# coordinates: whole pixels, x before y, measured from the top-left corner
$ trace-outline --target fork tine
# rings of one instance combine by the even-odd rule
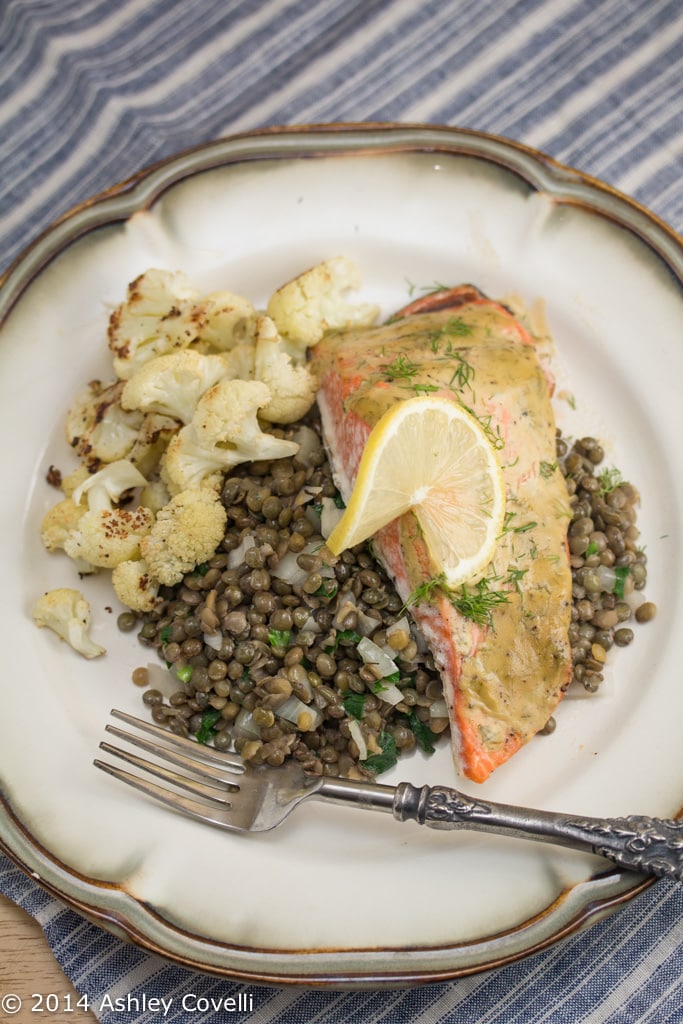
[[[225,785],[220,788],[214,784],[205,782],[174,771],[164,766],[140,757],[136,754],[102,741],[99,746],[105,752],[113,755],[142,770],[176,786],[180,787],[208,801],[214,801],[230,808],[232,802],[230,798],[231,792]]]
[[[215,782],[228,786],[235,786],[242,773],[237,772],[229,766],[222,766],[218,768],[204,761],[199,761],[170,746],[162,745],[153,739],[149,739],[145,736],[132,733],[107,723],[105,727],[105,731],[118,738],[181,768],[192,772],[210,782]],[[199,745],[193,741],[190,746],[193,748]],[[231,783],[230,776],[236,781]]]
[[[112,717],[116,718],[132,727],[155,737],[167,745],[186,751],[193,761],[200,759],[210,764],[237,772],[243,772],[245,768],[244,762],[239,755],[233,752],[220,751],[191,739],[174,734],[160,726],[117,709],[111,709],[110,713]]]
[[[163,788],[152,781],[135,775],[123,769],[95,758],[94,765],[111,776],[167,806],[181,814],[202,822],[211,824],[228,831],[243,832],[248,831],[248,826],[226,816],[223,811],[212,811],[211,805]]]

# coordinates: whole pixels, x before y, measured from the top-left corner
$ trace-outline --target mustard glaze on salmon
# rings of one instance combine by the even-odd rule
[[[458,772],[480,783],[545,726],[562,697],[571,673],[568,633],[571,611],[571,575],[566,540],[571,511],[564,479],[555,459],[556,431],[549,383],[530,334],[507,309],[466,285],[408,306],[394,321],[377,327],[328,333],[312,352],[312,364],[319,381],[318,403],[335,479],[345,501],[349,500],[364,445],[373,426],[393,404],[427,391],[448,397],[474,412],[498,450],[506,491],[506,521],[491,565],[483,580],[466,588],[476,602],[463,613],[462,593],[449,594],[435,584],[434,572],[415,515],[410,511],[376,533],[372,546],[406,602],[431,651],[442,678],[450,718],[454,757]]]

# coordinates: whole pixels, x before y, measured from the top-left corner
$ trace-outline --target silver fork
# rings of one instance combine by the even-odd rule
[[[558,844],[600,855],[625,868],[646,874],[683,880],[683,820],[632,816],[617,818],[594,818],[525,808],[476,799],[446,786],[414,786],[406,782],[394,786],[329,777],[308,777],[294,761],[277,768],[248,768],[240,757],[176,735],[154,724],[113,708],[111,715],[128,726],[129,730],[107,723],[106,732],[156,758],[154,762],[103,740],[99,748],[137,768],[139,775],[98,758],[93,762],[98,768],[187,816],[235,832],[267,831],[279,825],[302,801],[312,797],[391,814],[399,821],[412,820],[436,829],[469,829]],[[149,775],[164,781],[162,786],[152,780]]]

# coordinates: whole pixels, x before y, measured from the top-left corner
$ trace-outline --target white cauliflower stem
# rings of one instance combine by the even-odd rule
[[[109,385],[96,380],[91,382],[76,398],[67,415],[66,424],[67,441],[79,457],[91,468],[96,468],[103,462],[110,462],[127,457],[136,441],[143,419],[143,414],[138,411],[125,411],[120,404],[123,387],[121,380]]]
[[[346,300],[345,295],[349,290],[357,290],[361,284],[360,275],[355,265],[346,257],[334,257],[306,271],[277,290],[271,297],[266,309],[280,333],[292,346],[297,355],[303,355],[307,347],[316,344],[328,330],[370,325],[376,320],[379,310],[378,306],[366,304],[354,304]]]
[[[147,480],[129,460],[118,460],[107,465],[96,473],[85,478],[75,489],[72,496],[75,503],[79,504],[86,494],[89,510],[95,510],[111,509],[114,503],[118,502],[126,491],[139,487],[145,487]]]
[[[228,372],[228,364],[225,357],[219,354],[204,355],[194,350],[183,350],[156,357],[143,365],[125,384],[121,398],[122,408],[158,412],[187,424],[191,419],[199,398]]]
[[[272,399],[269,387],[261,381],[223,380],[208,390],[198,403],[193,420],[170,441],[163,467],[163,476],[173,492],[201,486],[205,483],[218,486],[219,479],[216,475],[246,461],[275,459],[295,454],[298,450],[298,444],[263,432],[258,421],[258,411]]]
[[[33,620],[40,627],[46,627],[50,629],[76,651],[86,658],[94,658],[106,653],[104,648],[97,644],[90,638],[91,612],[90,605],[80,591],[70,588],[59,588],[46,592],[36,603],[33,610]]]
[[[113,311],[108,330],[108,340],[117,376],[122,379],[128,379],[148,360],[162,354],[186,347],[197,340],[207,316],[197,304],[198,294],[190,285],[184,274],[151,268],[134,280],[129,286],[126,300]]]
[[[272,423],[289,424],[301,418],[309,411],[315,401],[316,381],[310,370],[304,365],[295,365],[287,351],[273,321],[268,317],[258,317],[256,324],[256,344],[254,368],[255,376],[269,387],[271,394],[270,400],[261,410],[262,417]]]
[[[163,584],[170,586],[180,581],[185,574],[212,556],[223,538],[227,519],[226,512],[217,494],[208,489],[194,489],[183,491],[175,495],[167,506],[159,511],[150,533],[141,539],[140,550],[150,575]]]

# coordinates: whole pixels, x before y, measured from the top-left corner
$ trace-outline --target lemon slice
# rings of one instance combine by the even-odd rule
[[[445,397],[432,395],[418,397],[397,403],[377,423],[368,437],[348,505],[326,542],[334,555],[367,539],[398,516],[412,510],[417,518],[436,574],[444,574],[446,586],[454,587],[474,578],[486,568],[491,560],[503,525],[505,509],[505,491],[500,465],[494,448],[479,422],[461,406]]]

